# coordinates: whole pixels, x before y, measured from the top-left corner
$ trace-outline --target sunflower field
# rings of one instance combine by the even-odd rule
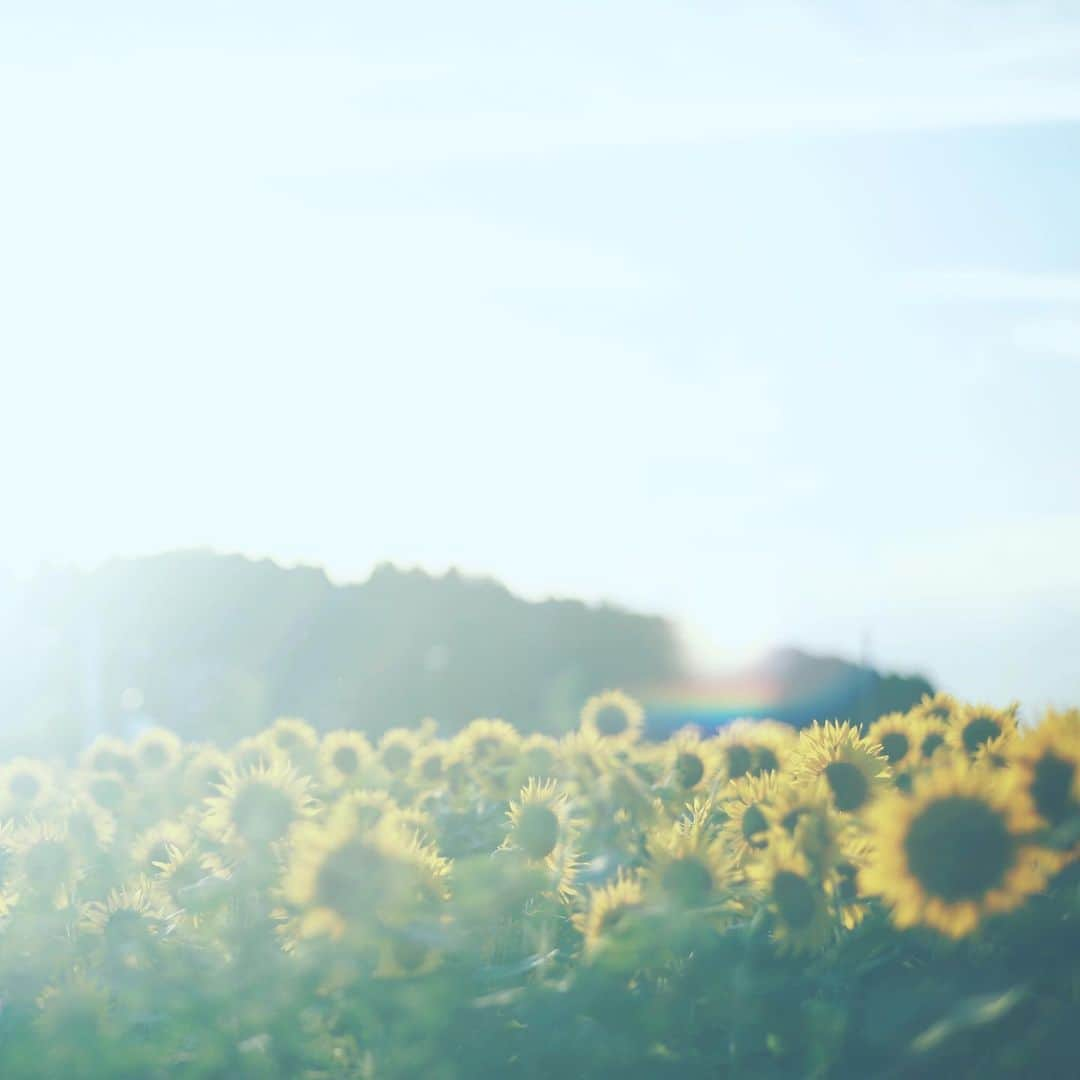
[[[559,739],[520,733],[503,720],[479,719],[445,740],[431,723],[387,732],[375,745],[355,730],[320,734],[291,717],[225,751],[152,728],[130,743],[102,736],[73,764],[18,757],[0,768],[0,1077],[745,1077],[1074,1076],[1080,985],[1080,710],[1018,721],[1017,710],[966,705],[941,694],[863,729],[833,721],[797,731],[772,721],[736,722],[711,735],[684,728],[663,741],[646,741],[642,707],[613,690],[587,701],[578,728]]]

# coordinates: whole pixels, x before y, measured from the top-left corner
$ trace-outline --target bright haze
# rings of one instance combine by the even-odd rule
[[[1080,219],[1080,9],[1035,0],[898,4],[723,2],[470,3],[84,2],[7,5],[0,21],[0,361],[5,366],[0,445],[4,468],[0,569],[23,575],[45,562],[79,563],[195,545],[323,564],[336,579],[363,578],[378,559],[492,574],[526,595],[569,594],[670,614],[717,657],[782,642],[919,670],[964,696],[1036,704],[1080,699]]]

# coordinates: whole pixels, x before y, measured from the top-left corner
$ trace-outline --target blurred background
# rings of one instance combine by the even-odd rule
[[[1080,158],[1080,9],[1060,3],[947,0],[898,6],[831,2],[360,3],[124,3],[3,5],[0,52],[0,359],[2,738],[57,747],[155,719],[200,736],[245,734],[282,712],[375,730],[430,714],[451,730],[472,715],[501,713],[525,727],[565,728],[584,694],[617,682],[644,695],[655,727],[741,715],[865,715],[909,703],[930,687],[1027,710],[1080,701],[1080,263],[1075,185]]]

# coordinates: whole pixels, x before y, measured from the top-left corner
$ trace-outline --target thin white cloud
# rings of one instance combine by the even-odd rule
[[[937,302],[946,301],[1030,304],[1080,304],[1080,274],[1031,273],[969,268],[918,271],[900,276],[900,285],[905,295],[914,300]]]
[[[1080,274],[1027,273],[992,270],[958,269],[901,274],[901,292],[909,299],[920,303],[943,304],[973,304],[1005,311],[1010,321],[1005,330],[1006,338],[1016,350],[1029,355],[1080,358],[1080,318],[1072,313],[1080,311]],[[1019,321],[1013,321],[1018,310],[1034,315]]]
[[[1013,343],[1024,352],[1073,358],[1080,358],[1080,319],[1046,319],[1021,324],[1013,330]]]

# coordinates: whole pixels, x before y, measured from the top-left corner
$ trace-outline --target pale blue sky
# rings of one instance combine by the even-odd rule
[[[545,3],[0,3],[0,422],[5,509],[0,566],[26,573],[43,560],[80,562],[196,544],[324,564],[338,578],[363,577],[377,559],[492,573],[528,595],[574,594],[672,614],[722,652],[781,641],[854,655],[866,639],[879,664],[923,669],[962,694],[1030,702],[1080,700],[1080,224],[1080,5],[988,2],[888,4],[647,2]]]

